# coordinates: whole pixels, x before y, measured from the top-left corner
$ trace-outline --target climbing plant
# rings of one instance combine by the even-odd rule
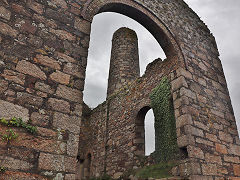
[[[34,134],[38,133],[37,132],[37,128],[36,127],[31,125],[28,123],[23,122],[22,118],[18,118],[14,117],[12,119],[8,120],[4,119],[6,118],[1,118],[0,120],[0,124],[2,124],[6,126],[13,127],[20,127],[26,129],[29,133]]]
[[[176,128],[174,112],[173,103],[171,93],[171,86],[166,76],[160,82],[160,84],[154,89],[150,95],[151,103],[155,118],[155,149],[156,149],[153,155],[156,162],[165,162],[178,159],[180,156],[180,151],[177,145],[177,141]]]

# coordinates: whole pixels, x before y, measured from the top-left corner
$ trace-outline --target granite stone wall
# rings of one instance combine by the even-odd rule
[[[167,76],[172,86],[172,93],[176,123],[177,140],[179,148],[186,148],[189,157],[180,163],[178,175],[192,179],[238,179],[240,175],[240,144],[235,119],[227,86],[215,40],[207,27],[191,9],[181,0],[49,0],[45,1],[39,0],[1,0],[0,6],[0,117],[9,120],[13,117],[21,117],[23,121],[37,127],[37,134],[31,135],[25,128],[0,125],[0,133],[2,138],[11,129],[18,134],[17,138],[10,141],[0,141],[0,166],[8,169],[0,174],[0,179],[75,179],[77,159],[86,158],[91,153],[90,170],[90,175],[95,176],[100,175],[105,172],[113,176],[118,177],[128,168],[138,165],[136,157],[138,147],[142,143],[135,139],[137,130],[134,121],[136,116],[140,109],[146,106],[150,106],[149,93],[156,86],[163,76]],[[83,129],[81,125],[83,104],[82,95],[84,84],[90,35],[91,23],[95,14],[108,11],[121,13],[135,19],[149,30],[157,40],[168,58],[162,62],[158,61],[150,65],[144,76],[123,89],[113,98],[93,111],[90,117],[89,127],[93,129],[90,137],[85,136],[91,143],[87,143],[88,150],[82,152],[78,150],[82,135]]]

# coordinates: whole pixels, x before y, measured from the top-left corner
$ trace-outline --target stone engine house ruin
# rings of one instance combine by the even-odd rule
[[[240,179],[240,144],[233,110],[215,39],[207,27],[183,0],[46,0],[25,0],[21,1],[9,0],[1,0],[0,5],[0,161],[0,179],[39,180],[56,179],[72,180],[93,177],[98,177],[107,174],[116,179],[123,175],[127,170],[141,167],[141,159],[144,155],[144,118],[148,110],[152,108],[155,116],[156,149],[152,156],[159,161],[163,161],[175,159],[178,163],[175,168],[175,176],[187,179]],[[106,101],[93,110],[89,109],[82,100],[83,93],[91,27],[91,23],[95,15],[104,12],[114,12],[123,14],[139,22],[156,38],[167,56],[165,60],[158,59],[149,64],[144,75],[139,78],[139,66],[137,36],[132,30],[123,27],[114,33],[109,75],[107,97]]]

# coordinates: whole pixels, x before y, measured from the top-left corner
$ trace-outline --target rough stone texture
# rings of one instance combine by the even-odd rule
[[[127,28],[121,28],[115,32],[113,36],[112,43],[112,48],[110,64],[108,83],[108,87],[107,94],[109,96],[113,94],[114,92],[119,90],[125,84],[129,83],[134,80],[140,76],[139,60],[138,49],[138,40],[137,36],[135,32]]]
[[[50,75],[50,79],[54,81],[58,82],[62,84],[68,85],[70,80],[70,75],[68,75],[59,71],[55,72]]]
[[[40,79],[42,80],[46,80],[47,77],[46,76],[44,72],[37,66],[36,65],[24,60],[22,61],[20,61],[17,65],[16,70],[24,74],[27,74]]]
[[[6,101],[0,100],[0,110],[1,108],[0,114],[0,118],[11,119],[13,117],[20,117],[24,120],[23,121],[27,122],[29,119],[29,110],[25,108],[18,105],[13,104]]]
[[[6,20],[10,20],[11,16],[11,12],[4,8],[5,7],[0,6],[0,17],[6,19]]]
[[[63,100],[53,99],[55,98],[50,98],[48,101],[48,106],[53,110],[66,113],[70,113],[70,104],[67,102]]]
[[[33,60],[36,62],[52,68],[55,69],[60,70],[61,68],[59,64],[56,60],[53,59],[48,57],[49,56],[37,55],[35,59]]]
[[[82,101],[82,93],[75,89],[70,88],[62,85],[59,85],[56,92],[56,96],[63,98],[67,100],[73,101],[74,102],[78,102],[78,103]]]
[[[8,166],[9,170],[0,176],[4,179],[75,179],[75,165],[78,143],[80,160],[85,160],[79,167],[83,165],[90,169],[90,174],[85,170],[86,176],[92,176],[103,175],[105,170],[111,176],[118,176],[127,170],[138,167],[141,163],[137,157],[143,154],[144,139],[143,120],[136,121],[137,114],[142,108],[150,109],[149,94],[165,75],[172,84],[171,92],[173,100],[176,123],[177,142],[180,149],[185,152],[185,159],[179,162],[180,175],[185,178],[196,179],[239,179],[240,175],[239,170],[240,144],[235,120],[220,59],[215,40],[207,27],[191,9],[181,0],[87,0],[75,1],[53,0],[46,1],[34,0],[17,1],[3,0],[0,5],[0,115],[9,118],[13,116],[20,116],[26,121],[31,120],[32,124],[37,126],[39,132],[35,137],[20,128],[13,128],[19,135],[19,139],[8,144],[0,141],[0,155],[9,161],[0,161],[2,166]],[[159,59],[148,65],[144,76],[128,84],[116,91],[116,96],[109,96],[108,100],[93,110],[86,108],[83,102],[82,97],[90,36],[91,23],[95,14],[103,12],[118,12],[136,20],[148,29],[160,44],[168,58],[163,61]],[[0,125],[1,135],[8,127]],[[66,80],[61,78],[62,73],[67,74]],[[129,49],[134,49],[132,43]]]
[[[1,29],[0,27],[0,33],[3,33],[1,34],[11,36],[15,38],[17,36],[18,32],[18,31],[14,29],[10,26],[8,24],[1,22],[0,21],[0,25]]]

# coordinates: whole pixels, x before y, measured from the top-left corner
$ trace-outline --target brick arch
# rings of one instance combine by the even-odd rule
[[[155,15],[148,9],[134,1],[124,0],[118,0],[104,1],[94,0],[94,1],[86,3],[82,13],[83,18],[91,22],[92,22],[94,15],[105,12],[114,12],[122,14],[127,16],[135,20],[145,27],[155,38],[158,42],[162,48],[166,55],[168,59],[170,59],[177,62],[175,63],[181,65],[179,66],[186,67],[186,63],[180,46],[170,29]]]

